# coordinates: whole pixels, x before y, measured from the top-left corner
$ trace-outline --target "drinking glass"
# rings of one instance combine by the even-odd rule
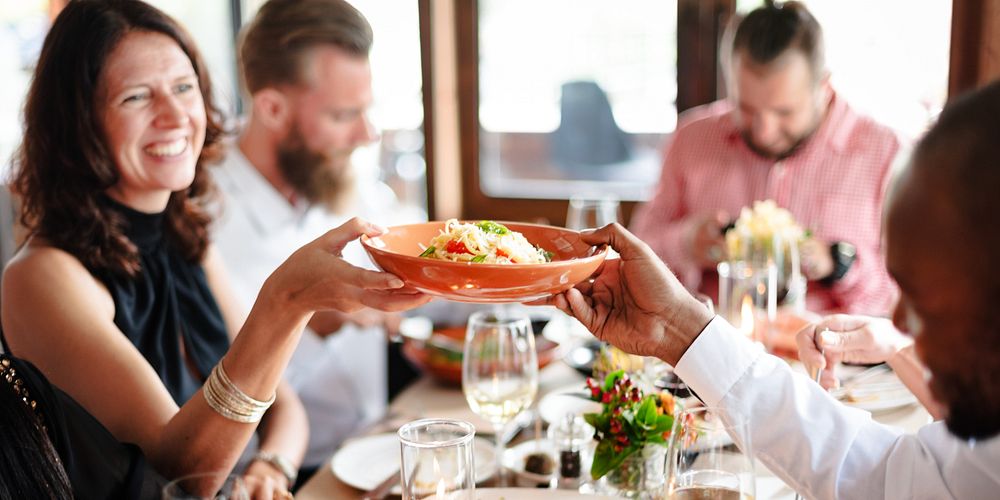
[[[726,235],[729,251],[728,260],[743,262],[758,273],[773,267],[775,275],[774,282],[776,303],[781,306],[788,306],[798,309],[804,308],[806,291],[806,279],[802,274],[797,240],[785,238],[778,232],[767,237],[753,236],[748,234],[740,235],[731,233]]]
[[[248,500],[261,496],[264,492],[258,491],[261,486],[260,479],[253,476],[244,476],[219,472],[212,472],[188,475],[174,480],[166,484],[162,490],[162,500]],[[222,486],[214,493],[206,493],[201,491],[206,483],[217,481],[223,479]],[[282,497],[275,495],[275,499]],[[276,494],[277,492],[265,492]]]
[[[607,195],[596,197],[590,197],[575,195],[569,201],[566,227],[570,229],[579,230],[599,228],[614,222],[620,222],[621,218],[620,206],[618,198],[612,195]]]
[[[667,467],[667,498],[674,500],[706,499],[713,500],[752,500],[755,496],[755,478],[748,420],[741,415],[721,409],[701,406],[683,410],[676,416],[671,434]]]
[[[500,485],[504,483],[502,460],[504,444],[502,438],[504,425],[529,406],[537,393],[538,377],[538,366],[533,333],[528,317],[519,315],[501,317],[494,311],[481,311],[472,314],[468,322],[462,366],[462,384],[464,394],[473,412],[488,421],[493,427],[496,438],[496,455]]]
[[[719,263],[717,267],[719,282],[718,313],[739,331],[751,340],[766,345],[770,342],[768,329],[777,313],[777,274],[774,264],[764,264],[756,266],[744,260],[733,260]]]
[[[462,500],[473,500],[475,491],[474,428],[470,423],[452,419],[422,419],[403,425],[398,431],[401,449],[401,483],[403,500],[426,498]]]

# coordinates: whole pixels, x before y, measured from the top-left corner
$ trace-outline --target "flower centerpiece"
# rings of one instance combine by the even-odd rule
[[[746,255],[751,249],[747,246],[760,245],[765,251],[772,252],[776,249],[771,248],[776,238],[787,244],[797,244],[811,236],[811,232],[804,230],[796,221],[793,215],[787,210],[779,206],[772,200],[754,201],[752,207],[743,207],[739,216],[725,235],[728,253],[731,258]]]
[[[609,484],[624,495],[640,494],[663,485],[666,448],[672,427],[675,403],[673,396],[666,392],[656,395],[644,395],[642,390],[635,385],[624,371],[618,370],[607,375],[602,384],[589,377],[586,381],[591,400],[599,402],[602,406],[601,412],[584,414],[585,421],[595,428],[595,438],[598,442],[591,465],[591,477],[596,480],[607,475]]]
[[[800,273],[799,247],[812,238],[811,231],[803,228],[789,211],[779,206],[772,200],[754,201],[752,207],[744,207],[732,228],[725,232],[727,260],[744,262],[751,268],[763,273],[770,266],[774,267],[775,298],[777,305],[795,305],[804,307],[804,302],[806,291],[806,281]]]

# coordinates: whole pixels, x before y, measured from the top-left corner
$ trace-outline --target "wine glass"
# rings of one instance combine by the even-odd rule
[[[569,201],[566,227],[570,229],[579,230],[599,228],[611,223],[621,221],[621,215],[619,201],[615,195],[607,195],[596,197],[590,197],[575,195]]]
[[[667,465],[668,473],[667,498],[675,500],[703,499],[722,500],[749,500],[755,497],[754,467],[748,421],[744,416],[723,409],[700,406],[686,409],[676,415],[671,434]]]
[[[504,484],[502,461],[504,445],[502,438],[504,425],[529,406],[537,393],[538,379],[538,366],[533,333],[528,317],[519,315],[501,316],[495,311],[479,311],[471,315],[468,323],[462,365],[462,384],[464,394],[473,412],[488,421],[493,426],[496,439],[496,457],[500,485]]]

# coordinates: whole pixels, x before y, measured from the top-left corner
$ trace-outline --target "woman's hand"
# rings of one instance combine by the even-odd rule
[[[260,460],[253,460],[244,473],[245,481],[250,498],[256,500],[281,500],[293,497],[290,492],[291,486],[284,475],[273,466]]]
[[[913,340],[897,331],[889,319],[863,316],[841,315],[826,316],[822,321],[808,326],[797,333],[796,340],[800,359],[810,372],[817,369],[824,369],[820,383],[826,390],[836,387],[840,384],[834,372],[825,368],[843,362],[868,364],[888,361],[901,350],[912,344]]]
[[[598,338],[632,354],[656,356],[674,365],[712,317],[706,308],[689,294],[670,271],[645,243],[616,223],[594,231],[580,233],[585,242],[595,245],[608,244],[620,254],[620,259],[608,259],[592,282],[584,282],[562,294],[536,302],[536,304],[550,304],[577,318]]]
[[[374,237],[385,233],[385,229],[358,218],[354,218],[302,247],[290,256],[266,281],[259,296],[258,301],[264,298],[282,301],[284,306],[302,312],[333,309],[345,312],[353,312],[365,306],[386,311],[399,311],[413,308],[429,301],[430,297],[410,288],[406,288],[401,280],[392,274],[364,269],[350,264],[342,259],[341,252],[348,243],[363,235]]]

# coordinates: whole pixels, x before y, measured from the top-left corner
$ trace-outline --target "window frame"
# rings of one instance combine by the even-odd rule
[[[429,215],[432,219],[455,216],[468,219],[487,218],[528,221],[543,220],[556,225],[564,224],[568,200],[489,197],[480,188],[479,159],[478,0],[421,0],[422,30],[441,27],[453,30],[457,64],[453,69],[457,92],[458,131],[441,140],[442,144],[455,141],[460,149],[460,190],[455,192],[454,184],[433,180],[442,175],[435,163],[440,158],[432,154],[430,138],[435,131],[430,117],[438,105],[430,92],[425,92],[425,133],[427,138],[428,192]],[[736,10],[736,0],[677,0],[678,15],[677,104],[678,113],[695,106],[711,102],[724,95],[724,84],[718,60],[718,42],[726,25]],[[1000,28],[1000,6],[991,0],[952,0],[952,17],[948,99],[1000,76]],[[435,83],[428,76],[435,61],[431,57],[432,44],[427,36],[424,61],[428,68],[425,72],[425,86]],[[453,8],[453,19],[442,21],[432,6],[447,1]],[[629,221],[637,202],[622,202],[624,222]],[[444,205],[459,208],[452,210],[435,210]]]
[[[429,188],[430,198],[460,196],[461,218],[470,219],[492,219],[522,221],[540,221],[556,225],[564,225],[569,199],[540,199],[493,197],[484,193],[480,185],[479,73],[478,69],[479,47],[478,0],[455,0],[454,21],[456,40],[458,107],[460,137],[461,193],[453,194]],[[717,40],[735,9],[735,0],[678,0],[678,87],[677,104],[678,112],[716,99],[720,92],[717,58]],[[624,200],[621,204],[623,221],[629,221],[637,202]],[[432,218],[438,215],[433,209],[429,212]],[[429,161],[429,171],[434,169]]]

